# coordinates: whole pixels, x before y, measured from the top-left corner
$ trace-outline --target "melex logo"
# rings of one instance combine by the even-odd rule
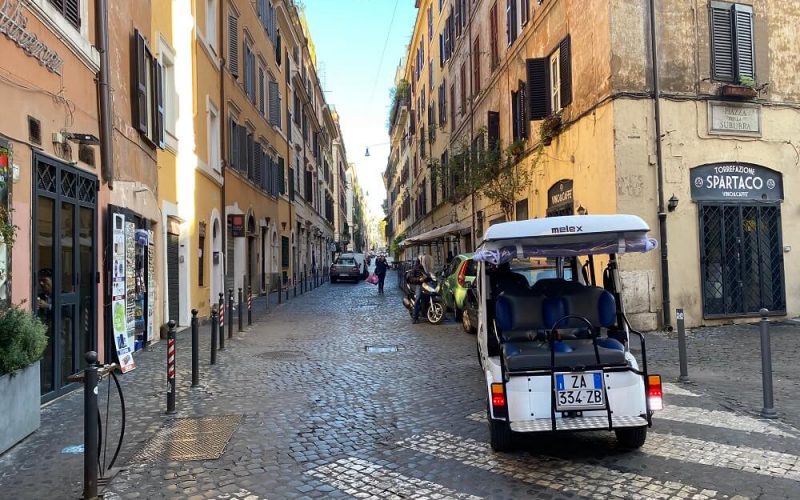
[[[568,233],[575,233],[583,231],[582,226],[572,226],[566,225],[568,226],[563,226],[551,228],[551,234]]]

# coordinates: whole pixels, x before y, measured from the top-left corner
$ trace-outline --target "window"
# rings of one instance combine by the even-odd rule
[[[455,91],[455,86],[454,84],[450,86],[450,120],[453,127],[455,126],[455,110],[456,106]]]
[[[492,5],[490,12],[490,38],[491,64],[492,72],[499,64],[498,35],[498,28],[497,5],[496,3]]]
[[[280,129],[281,127],[281,116],[280,111],[281,99],[279,91],[279,87],[277,81],[270,76],[269,87],[269,116],[270,124]]]
[[[79,29],[81,26],[81,16],[80,18],[81,9],[80,0],[49,0],[50,4],[52,4],[74,27]]]
[[[221,172],[220,141],[220,121],[218,109],[210,100],[207,101],[208,107],[207,111],[208,119],[208,153],[207,161],[212,170],[216,172]]]
[[[480,48],[479,37],[476,37],[473,43],[473,85],[472,87],[473,95],[477,95],[480,91]]]
[[[175,74],[175,67],[174,63],[175,57],[174,52],[166,44],[162,39],[160,42],[160,56],[163,69],[163,87],[162,92],[164,96],[164,130],[169,134],[172,139],[176,139],[176,128],[178,101],[178,96],[176,91]]]
[[[491,151],[498,151],[500,144],[500,117],[499,112],[493,111],[488,111],[487,120],[487,137],[488,149]]]
[[[433,20],[432,11],[430,7],[429,7],[427,11],[428,31],[428,37],[429,41],[432,40],[433,34]]]
[[[753,12],[752,6],[711,1],[711,10],[712,77],[716,80],[737,83],[741,83],[755,80]]]
[[[198,245],[198,286],[202,287],[204,286],[205,248],[206,223],[202,221],[199,222],[198,231],[199,236]]]
[[[265,73],[263,67],[259,67],[258,70],[259,75],[258,80],[258,98],[259,112],[263,115],[261,116],[266,116],[266,78]]]
[[[550,93],[551,109],[553,113],[557,113],[561,109],[560,90],[560,75],[559,64],[560,54],[558,49],[557,51],[551,55],[549,59],[549,75],[550,79],[549,83]]]
[[[460,37],[462,33],[462,23],[461,19],[462,13],[462,5],[460,0],[455,0],[454,14],[455,32],[456,37]]]
[[[245,92],[250,101],[254,104],[256,103],[256,93],[255,62],[255,55],[252,51],[247,41],[245,41],[243,46],[244,48],[244,84]]]
[[[559,111],[571,103],[572,98],[571,79],[571,56],[570,39],[569,34],[559,45],[555,52],[548,57],[544,58],[527,59],[526,64],[527,80],[525,96],[527,100],[528,115],[526,119],[539,120]]]
[[[217,46],[217,9],[218,11],[217,0],[206,0],[206,28],[205,35],[207,44],[216,52]]]
[[[517,0],[506,0],[506,22],[507,44],[509,46],[517,39]]]
[[[228,16],[228,58],[227,65],[230,72],[234,79],[238,79],[239,73],[238,42],[238,17],[231,11]]]
[[[525,94],[526,88],[524,82],[520,81],[517,92],[511,91],[511,98],[512,122],[512,140],[515,142],[528,137],[528,125]]]
[[[432,94],[433,88],[433,79],[434,81],[433,74],[433,61],[431,60],[430,59],[428,67],[429,75],[429,89]]]
[[[464,62],[461,67],[460,73],[461,93],[461,108],[460,110],[462,115],[466,113],[467,103],[467,64],[468,63]]]
[[[530,0],[519,0],[519,5],[520,13],[519,17],[520,21],[520,26],[526,25],[530,19]]]
[[[299,95],[296,90],[294,93],[294,121],[297,126],[301,126],[301,118],[302,112]]]
[[[135,98],[133,102],[133,112],[137,129],[145,140],[155,146],[163,147],[164,115],[163,72],[162,67],[154,57],[147,42],[139,31],[135,30],[133,40],[134,71],[135,93]]]

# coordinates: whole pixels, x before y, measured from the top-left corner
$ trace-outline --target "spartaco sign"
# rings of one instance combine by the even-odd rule
[[[718,163],[699,166],[691,169],[690,174],[692,199],[696,201],[742,201],[746,200],[761,201],[774,201],[783,199],[783,192],[782,177],[780,173],[757,165],[746,163]]]

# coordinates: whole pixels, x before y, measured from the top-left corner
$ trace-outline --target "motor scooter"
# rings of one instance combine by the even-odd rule
[[[431,275],[425,281],[422,285],[422,296],[423,303],[421,312],[428,320],[432,324],[439,324],[444,320],[445,312],[444,306],[441,295],[441,289],[439,281],[436,277]],[[403,303],[411,315],[413,313],[416,297],[416,286],[408,283],[407,278],[404,284],[404,292]]]

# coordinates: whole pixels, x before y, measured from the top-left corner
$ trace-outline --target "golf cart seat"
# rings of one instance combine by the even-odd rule
[[[541,335],[548,332],[556,322],[568,315],[577,315],[585,318],[597,329],[610,327],[615,321],[616,308],[613,295],[600,288],[582,286],[563,295],[545,296],[532,291],[526,294],[514,295],[503,293],[497,300],[495,306],[495,322],[504,340],[502,351],[508,371],[520,371],[549,369],[552,363],[554,368],[564,370],[597,365],[597,353],[603,366],[626,365],[625,352],[605,339],[599,340],[596,354],[592,338],[555,340],[555,354],[552,360],[550,345]],[[582,320],[570,319],[559,323],[562,328],[574,328],[589,327]]]

